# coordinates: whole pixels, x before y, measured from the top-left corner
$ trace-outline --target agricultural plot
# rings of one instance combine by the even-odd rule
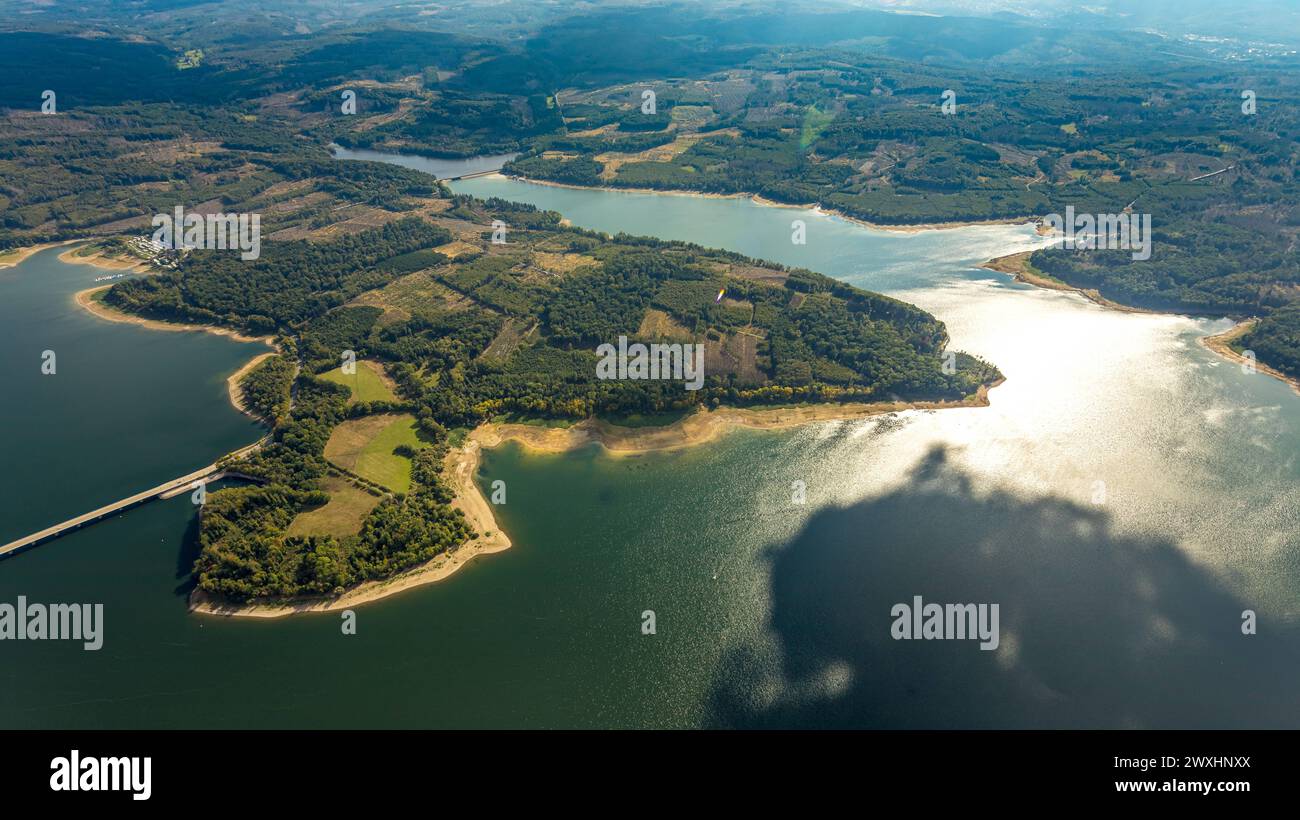
[[[351,374],[345,374],[340,367],[322,374],[320,378],[348,387],[353,392],[347,403],[378,401],[395,401],[397,397],[393,391],[390,381],[379,363],[367,360],[361,360],[356,363],[355,372]]]
[[[342,422],[335,428],[325,448],[325,458],[341,468],[398,493],[405,493],[410,489],[411,471],[411,459],[395,452],[402,444],[414,450],[428,446],[417,437],[414,417],[408,414],[380,414]]]
[[[343,538],[358,534],[365,518],[380,501],[381,497],[361,489],[344,478],[329,476],[322,480],[322,488],[330,494],[330,500],[323,506],[297,514],[287,530],[287,535],[323,535]]]

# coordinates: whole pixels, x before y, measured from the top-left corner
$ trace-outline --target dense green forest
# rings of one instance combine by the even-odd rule
[[[452,197],[450,213],[474,219],[466,228],[502,219],[513,227],[509,245],[480,244],[477,251],[451,259],[435,250],[449,242],[453,232],[412,215],[366,232],[317,243],[302,241],[277,243],[253,263],[216,251],[191,251],[179,271],[122,281],[104,299],[118,309],[162,319],[227,324],[247,331],[291,334],[306,366],[319,372],[335,366],[342,350],[394,363],[406,399],[428,406],[439,423],[468,426],[505,410],[573,418],[602,414],[680,409],[700,403],[765,403],[800,398],[873,399],[896,393],[916,398],[962,398],[997,376],[995,370],[963,358],[953,373],[943,372],[943,325],[913,306],[803,270],[791,270],[699,246],[628,236],[609,237],[559,224],[559,215],[512,203]],[[639,339],[643,327],[655,328],[646,339],[700,340],[716,349],[718,362],[699,393],[630,382],[602,382],[595,379],[595,347],[623,335]],[[415,281],[439,285],[444,301],[425,299],[400,311],[386,309]],[[265,388],[261,406],[274,407],[281,388]],[[718,305],[713,298],[724,287],[728,298]]]
[[[243,404],[252,413],[274,426],[287,416],[290,408],[291,388],[296,372],[295,363],[283,355],[274,355],[267,358],[244,376],[240,383]]]
[[[252,332],[271,332],[282,324],[298,322],[337,306],[361,292],[383,284],[396,273],[404,272],[400,265],[405,254],[448,242],[450,233],[417,218],[406,218],[373,230],[317,245],[304,240],[273,244],[250,266],[236,256],[218,251],[197,250],[188,255],[182,271],[126,281],[110,290],[105,299],[112,306],[142,315],[199,323],[214,322],[235,323]]]

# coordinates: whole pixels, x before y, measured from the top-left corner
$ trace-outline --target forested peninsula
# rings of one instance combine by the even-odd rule
[[[196,577],[200,593],[222,602],[262,602],[340,595],[359,584],[389,578],[449,553],[479,536],[456,508],[444,473],[449,449],[482,423],[512,421],[561,423],[637,416],[675,420],[704,409],[802,404],[962,403],[1001,379],[995,366],[947,348],[944,325],[916,307],[815,274],[698,246],[623,235],[613,237],[562,225],[558,214],[498,200],[482,201],[424,188],[426,182],[411,177],[410,197],[379,226],[337,236],[328,226],[301,239],[268,243],[255,263],[221,251],[190,251],[177,269],[118,282],[103,298],[108,307],[144,318],[227,326],[244,332],[276,334],[280,353],[267,358],[241,382],[244,404],[273,427],[270,443],[225,467],[256,483],[212,493],[202,511]],[[680,380],[599,380],[597,346],[623,335],[633,342],[703,345],[706,376],[701,390],[687,390]],[[509,224],[508,242],[492,242],[493,222]]]

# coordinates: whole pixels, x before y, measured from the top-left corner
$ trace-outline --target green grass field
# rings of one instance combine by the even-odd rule
[[[322,488],[330,493],[330,501],[321,507],[301,513],[294,518],[287,531],[289,535],[331,535],[341,538],[359,533],[364,519],[379,502],[380,498],[356,487],[347,480],[334,476],[329,476],[322,480]]]
[[[346,386],[353,391],[348,403],[376,401],[393,401],[397,398],[390,388],[379,364],[368,360],[362,360],[357,362],[354,374],[344,374],[341,368],[336,368],[320,375],[320,378]]]
[[[418,450],[428,445],[416,438],[415,418],[408,414],[381,414],[346,421],[336,426],[326,446],[325,456],[332,463],[398,493],[405,493],[410,489],[411,460],[392,451],[402,443]]]
[[[810,105],[806,111],[801,131],[800,148],[805,149],[812,145],[820,136],[823,131],[835,120],[834,114],[819,111],[815,105]]]

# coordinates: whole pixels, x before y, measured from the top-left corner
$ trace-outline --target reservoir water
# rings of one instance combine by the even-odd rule
[[[444,180],[470,174],[477,174],[500,170],[507,163],[519,154],[484,155],[464,158],[439,158],[414,155],[401,155],[374,151],[367,149],[350,149],[331,144],[330,149],[334,157],[341,160],[367,160],[387,162],[427,173]]]
[[[612,459],[593,449],[560,456],[529,454],[512,445],[487,453],[480,481],[506,480],[510,501],[498,513],[516,545],[449,578],[358,609],[358,635],[343,636],[337,614],[264,621],[190,616],[185,609],[185,571],[192,557],[193,509],[187,497],[149,505],[0,563],[0,599],[103,602],[106,637],[97,654],[63,642],[0,642],[0,725],[10,727],[117,726],[578,726],[1159,727],[1300,725],[1300,619],[1300,399],[1286,385],[1222,361],[1196,342],[1228,322],[1108,311],[1073,295],[1034,289],[975,266],[1038,241],[1029,226],[985,226],[906,234],[875,230],[812,211],[766,207],[747,200],[576,190],[487,177],[455,183],[456,191],[531,202],[591,228],[684,239],[808,268],[918,304],[946,322],[956,347],[994,360],[1008,377],[987,408],[905,413],[773,433],[737,431],[715,444],[674,453]],[[135,470],[141,486],[200,465],[259,434],[231,410],[219,382],[255,350],[209,335],[150,332],[77,314],[69,294],[93,277],[93,268],[65,266],[46,253],[0,275],[7,453],[0,521],[10,534],[87,509]],[[1002,645],[987,652],[971,641],[895,641],[890,608],[917,595],[929,602],[999,604]],[[103,358],[93,393],[51,394],[37,379],[83,378],[75,363],[92,349]],[[156,455],[153,428],[179,415],[183,432]],[[39,377],[39,354],[60,347],[58,376]],[[807,222],[807,245],[790,244],[793,219]],[[640,631],[646,610],[655,612],[657,635]],[[1245,610],[1255,613],[1257,635],[1241,632]],[[793,483],[805,483],[806,504],[792,503]]]

